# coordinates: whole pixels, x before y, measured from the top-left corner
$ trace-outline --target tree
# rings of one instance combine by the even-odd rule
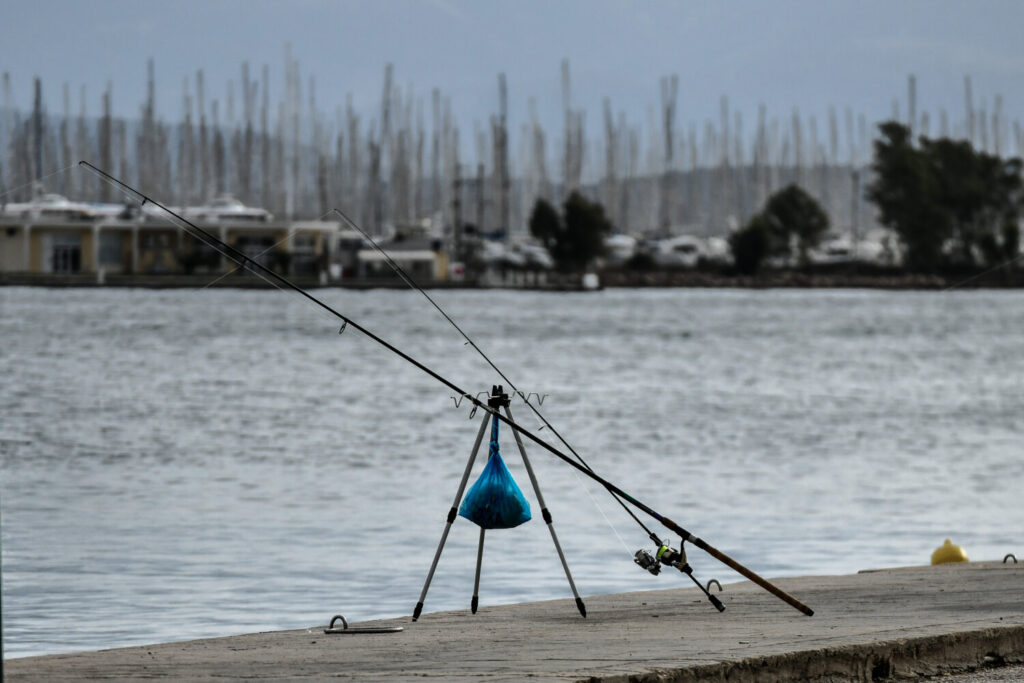
[[[922,136],[920,141],[922,153],[934,178],[936,193],[934,200],[950,224],[955,258],[958,262],[973,265],[979,257],[985,263],[992,265],[1016,256],[1019,243],[1018,221],[1022,197],[1021,182],[1021,163],[1019,159],[1003,160],[983,152],[975,152],[968,142],[946,139],[931,140]]]
[[[879,209],[881,222],[895,232],[905,247],[906,265],[912,270],[929,272],[949,263],[994,265],[1016,257],[1019,246],[1019,220],[1024,197],[1020,159],[1005,160],[976,150],[966,141],[920,137],[916,147],[908,127],[893,120],[879,125],[881,136],[875,143],[875,155],[872,167],[876,178],[868,188],[867,196]]]
[[[932,271],[940,264],[943,244],[951,233],[951,226],[947,216],[939,209],[934,200],[937,193],[934,174],[930,171],[925,157],[912,145],[911,129],[893,120],[879,125],[881,137],[874,142],[874,159],[872,167],[876,179],[868,186],[867,197],[878,207],[882,224],[894,230],[904,245],[906,253],[905,263],[911,270]]]
[[[606,216],[602,205],[588,200],[574,190],[563,204],[563,217],[559,217],[554,207],[542,198],[537,200],[532,211],[529,224],[531,234],[541,242],[549,252],[559,269],[565,271],[582,271],[597,257],[604,253],[604,236],[612,231],[612,225]]]
[[[569,266],[568,270],[584,270],[592,260],[605,253],[604,237],[613,231],[613,226],[606,216],[602,204],[588,200],[576,191],[570,194],[564,205],[565,249],[562,262]]]
[[[729,238],[729,243],[737,270],[742,274],[751,275],[757,273],[764,258],[768,255],[772,238],[771,233],[771,223],[761,214],[754,216],[744,228],[732,234]]]
[[[733,234],[729,240],[735,264],[740,273],[751,274],[756,273],[765,257],[772,256],[788,258],[792,252],[792,243],[796,242],[801,263],[807,263],[810,250],[817,245],[829,226],[828,217],[816,200],[794,183],[770,196],[761,212],[755,215],[743,229]]]
[[[537,198],[529,220],[529,227],[531,235],[540,241],[542,245],[548,252],[553,254],[562,229],[561,220],[557,211],[554,206],[543,198]]]
[[[761,215],[767,223],[771,237],[773,254],[781,252],[789,255],[791,242],[795,236],[801,264],[807,264],[809,256],[809,251],[816,246],[829,227],[829,217],[815,199],[794,183],[770,196]]]

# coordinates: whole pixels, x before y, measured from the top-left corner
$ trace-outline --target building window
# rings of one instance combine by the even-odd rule
[[[75,273],[81,271],[81,235],[76,233],[56,233],[52,235],[50,259],[52,272],[59,273]]]
[[[118,266],[122,265],[123,259],[123,234],[120,232],[100,232],[99,257],[99,265],[104,266]]]
[[[169,248],[170,244],[170,236],[166,233],[143,233],[140,238],[140,247],[144,249],[162,249]]]

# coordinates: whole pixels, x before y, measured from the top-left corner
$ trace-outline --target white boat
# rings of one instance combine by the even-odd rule
[[[732,261],[732,253],[731,248],[727,239],[719,236],[711,236],[706,239],[705,250],[703,256],[709,261],[720,263],[727,263]]]
[[[554,267],[554,262],[548,251],[543,246],[534,244],[520,244],[516,246],[516,251],[524,257],[527,266],[545,269],[550,269]]]
[[[62,222],[71,221],[86,221],[95,219],[99,213],[89,204],[71,201],[61,195],[54,193],[46,193],[38,196],[29,202],[8,204],[3,207],[3,215],[30,219],[35,222],[51,220]]]
[[[894,263],[893,255],[889,254],[883,237],[876,234],[870,234],[854,240],[850,234],[845,234],[823,242],[811,252],[810,256],[812,263],[875,263],[879,264]]]
[[[659,241],[653,254],[654,262],[660,266],[695,267],[704,254],[705,247],[701,238],[691,235],[681,235]]]
[[[529,268],[550,269],[554,267],[554,262],[547,250],[543,246],[525,242],[515,242],[507,244],[497,240],[480,240],[479,258],[487,264],[508,266],[520,268]]]
[[[213,199],[206,205],[194,207],[188,207],[183,210],[183,216],[188,219],[207,223],[246,222],[268,223],[273,219],[272,215],[264,209],[255,207],[249,207],[239,200],[230,195],[222,195]]]
[[[620,265],[626,262],[636,254],[637,244],[637,238],[626,234],[615,234],[605,239],[606,256],[605,259],[611,265]]]

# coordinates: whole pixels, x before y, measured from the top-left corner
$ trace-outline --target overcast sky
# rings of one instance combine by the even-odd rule
[[[79,86],[87,86],[89,113],[97,113],[104,83],[113,81],[115,114],[135,116],[145,95],[145,59],[155,59],[159,109],[164,118],[178,120],[182,110],[182,80],[205,69],[208,96],[224,100],[228,80],[240,81],[240,64],[247,59],[257,75],[263,64],[270,66],[272,100],[282,96],[285,44],[290,42],[304,78],[315,77],[318,106],[331,112],[350,93],[364,116],[377,116],[385,63],[393,62],[398,86],[412,86],[429,108],[429,91],[436,86],[449,96],[460,124],[484,123],[497,108],[497,73],[506,72],[513,128],[527,119],[528,97],[534,97],[546,124],[559,126],[561,106],[560,65],[563,58],[570,60],[574,106],[587,108],[587,134],[598,135],[602,127],[601,102],[605,96],[635,124],[646,124],[660,104],[659,78],[672,73],[680,77],[677,124],[718,120],[721,95],[744,114],[750,132],[759,102],[767,104],[769,115],[788,117],[794,107],[823,119],[830,105],[866,113],[872,123],[890,114],[895,99],[906,113],[908,73],[918,77],[918,111],[948,109],[953,122],[964,119],[964,75],[971,75],[976,105],[986,104],[991,114],[996,95],[1002,94],[1005,115],[1024,120],[1024,1],[814,1],[648,2],[520,0],[393,0],[353,2],[330,0],[188,0],[153,2],[134,0],[8,0],[0,28],[0,70],[10,73],[16,106],[30,108],[33,76],[43,78],[45,103],[53,114],[62,111],[62,83],[71,84],[73,110],[77,111]]]

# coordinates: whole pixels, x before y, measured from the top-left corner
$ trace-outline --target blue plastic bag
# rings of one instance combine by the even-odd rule
[[[494,416],[492,424],[489,459],[483,471],[464,498],[458,514],[485,529],[513,528],[531,519],[530,506],[510,473],[501,456],[498,440],[498,418]]]

